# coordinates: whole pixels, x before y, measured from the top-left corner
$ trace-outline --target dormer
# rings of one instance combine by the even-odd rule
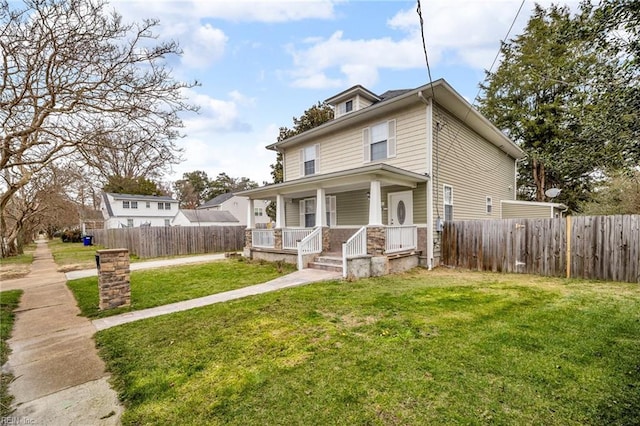
[[[334,111],[334,119],[344,115],[367,107],[381,100],[377,95],[360,85],[356,85],[326,100],[325,102],[333,107]]]

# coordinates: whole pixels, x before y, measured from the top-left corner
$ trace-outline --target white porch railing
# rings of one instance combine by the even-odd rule
[[[385,253],[391,253],[416,249],[417,247],[417,226],[388,226],[386,229],[386,240]]]
[[[284,228],[282,231],[282,239],[283,249],[296,250],[298,246],[298,242],[300,242],[306,237],[313,232],[313,228]]]
[[[367,237],[366,226],[363,226],[352,236],[342,245],[343,274],[343,278],[347,278],[347,259],[368,254],[367,253]]]
[[[274,233],[274,229],[252,229],[252,247],[270,248],[274,248],[275,244]]]
[[[298,270],[302,270],[304,266],[303,263],[303,256],[308,254],[321,253],[322,251],[322,227],[317,227],[303,239],[299,243],[297,248],[298,252]]]

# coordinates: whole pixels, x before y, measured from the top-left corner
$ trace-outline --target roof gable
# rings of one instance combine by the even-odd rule
[[[210,207],[212,207],[220,205],[230,199],[234,197],[236,195],[233,193],[226,193],[217,196],[210,200],[202,204],[199,208]]]

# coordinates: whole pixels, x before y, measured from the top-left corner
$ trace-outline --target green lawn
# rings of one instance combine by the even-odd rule
[[[58,270],[65,272],[75,270],[96,268],[95,257],[96,251],[105,248],[99,245],[85,246],[81,243],[63,243],[59,237],[48,241],[48,246],[52,252],[55,263],[59,266]]]
[[[99,311],[98,277],[91,277],[69,281],[68,286],[72,291],[84,316],[95,318],[114,315],[129,311],[148,308],[218,293],[268,281],[289,272],[293,272],[293,265],[278,265],[271,263],[248,262],[243,260],[225,260],[202,264],[181,266],[130,272],[132,308],[121,308],[104,311]]]
[[[4,364],[8,359],[9,353],[9,348],[6,342],[11,336],[14,320],[14,311],[18,306],[22,290],[13,290],[8,291],[0,292],[0,366]],[[8,386],[13,377],[9,374],[0,373],[0,420],[10,414],[10,405],[13,398],[8,392]]]
[[[126,408],[122,424],[348,425],[529,424],[562,425],[607,424],[638,424],[640,409],[640,287],[631,284],[572,281],[526,276],[415,270],[403,275],[349,282],[331,282],[314,284],[132,323],[99,332],[95,338]]]

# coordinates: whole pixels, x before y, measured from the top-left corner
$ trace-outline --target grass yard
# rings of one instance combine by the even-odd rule
[[[98,277],[90,277],[69,281],[67,284],[74,294],[83,315],[92,318],[96,318],[114,315],[129,311],[154,307],[231,290],[268,281],[295,270],[292,265],[279,265],[271,263],[248,262],[243,260],[226,260],[202,264],[180,266],[130,272],[132,306],[128,308],[120,308],[103,311],[99,311]]]
[[[132,323],[99,332],[95,338],[126,408],[123,425],[186,424],[278,425],[337,424],[422,425],[435,424],[543,424],[547,425],[638,424],[640,415],[640,288],[636,285],[443,270],[415,270],[402,275],[348,282],[319,283]]]
[[[99,245],[84,246],[82,242],[78,243],[63,243],[59,237],[49,240],[47,244],[51,251],[55,262],[58,266],[58,271],[65,272],[77,270],[96,268],[95,255],[95,251],[105,248]]]
[[[11,336],[14,320],[14,311],[18,306],[22,290],[12,290],[0,292],[0,366],[4,364],[8,359],[9,353],[9,348],[6,342]],[[9,415],[11,411],[10,406],[13,398],[8,392],[8,386],[13,378],[11,375],[0,372],[0,419],[4,418]]]

